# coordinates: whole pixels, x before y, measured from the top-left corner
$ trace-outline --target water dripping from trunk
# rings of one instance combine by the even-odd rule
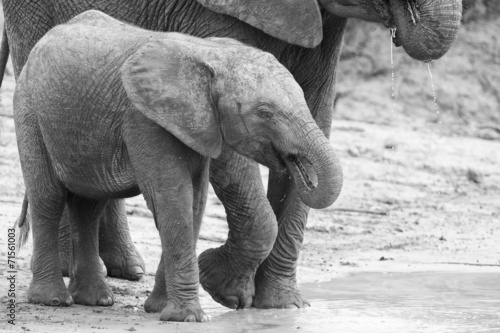
[[[438,121],[436,122],[439,124],[441,124],[440,116],[440,112],[439,107],[437,101],[437,96],[435,87],[434,82],[432,71],[432,64],[429,60],[429,62],[427,62],[427,65],[430,77],[431,82],[431,86],[433,97],[434,106]],[[438,130],[439,132],[439,127]]]
[[[437,101],[437,94],[435,86],[434,81],[432,70],[432,63],[430,60],[427,64],[428,70],[430,77],[432,93],[433,98],[434,108],[437,118],[437,126],[436,130],[434,134],[435,138],[433,140],[432,138],[433,143],[438,143],[442,139],[441,130],[441,115],[439,107]],[[438,191],[438,194],[441,194],[441,191]]]
[[[390,29],[391,35],[391,44],[390,42],[391,50],[391,79],[391,89],[392,109],[392,114],[394,119],[395,117],[395,110],[396,106],[395,101],[395,78],[394,63],[394,59],[393,52],[394,54],[393,47],[393,41],[396,36],[396,28],[392,28]]]
[[[395,89],[395,81],[394,58],[394,53],[393,42],[396,35],[396,28],[391,28],[390,31],[391,36],[390,43],[390,51],[391,73],[391,84],[392,116],[393,121],[395,120],[396,116]],[[390,186],[390,184],[396,182],[392,174],[388,173],[385,180],[387,186]],[[392,201],[392,197],[391,193],[389,189],[388,189],[383,192],[383,197],[384,195],[386,201]],[[389,158],[387,163],[392,167],[393,163],[391,159]],[[391,149],[395,151],[395,146],[392,146]]]

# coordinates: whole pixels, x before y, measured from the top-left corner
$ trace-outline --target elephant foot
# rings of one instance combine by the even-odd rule
[[[133,244],[126,244],[122,245],[116,245],[103,248],[101,246],[99,254],[103,261],[109,276],[117,278],[121,278],[133,281],[137,281],[141,279],[145,273],[145,263],[137,250]]]
[[[198,301],[187,302],[179,304],[174,303],[170,301],[164,308],[161,313],[160,320],[163,321],[193,322],[205,322],[210,321],[208,317],[201,308],[201,307]]]
[[[166,291],[165,292],[164,287],[161,291],[159,287],[158,289],[155,283],[155,287],[152,292],[148,297],[145,302],[144,307],[145,311],[149,313],[157,313],[162,312],[162,311],[167,305],[168,304]]]
[[[263,309],[275,308],[292,309],[310,307],[310,303],[303,297],[298,289],[295,279],[272,276],[266,274],[259,269],[255,279],[255,295],[253,305],[253,307]]]
[[[42,304],[50,306],[69,306],[73,304],[73,299],[66,287],[61,277],[60,281],[52,283],[37,283],[33,281],[30,284],[28,291],[28,302],[36,304]]]
[[[68,289],[76,304],[89,305],[106,306],[110,306],[114,304],[113,294],[103,280],[99,279],[93,279],[87,278],[84,284],[78,281],[70,281]]]
[[[229,308],[236,309],[243,309],[252,307],[253,297],[255,292],[254,283],[255,270],[243,270],[237,266],[232,264],[230,259],[224,251],[222,247],[216,249],[210,249],[203,252],[198,258],[200,277],[200,282],[204,290],[208,292],[215,301]]]

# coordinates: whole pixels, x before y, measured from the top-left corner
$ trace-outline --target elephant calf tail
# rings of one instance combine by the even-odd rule
[[[27,241],[29,236],[30,228],[30,219],[28,215],[28,199],[26,193],[23,201],[21,213],[14,226],[15,229],[15,227],[19,227],[18,249],[20,249]]]
[[[3,30],[2,41],[0,47],[0,88],[2,85],[3,81],[9,56],[9,46],[8,42],[6,29],[5,24]]]

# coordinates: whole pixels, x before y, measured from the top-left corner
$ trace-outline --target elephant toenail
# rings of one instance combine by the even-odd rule
[[[195,322],[196,320],[195,316],[193,315],[189,315],[183,320],[186,322]]]
[[[130,276],[137,279],[138,281],[144,274],[144,272],[142,268],[138,266],[134,266],[130,268],[129,268],[128,272],[129,276]]]
[[[66,304],[69,306],[73,304],[73,299],[70,295],[66,300]]]
[[[243,304],[243,309],[247,309],[251,308],[253,302],[253,298],[251,295],[249,298],[248,296]]]
[[[110,297],[103,297],[98,301],[97,305],[103,306],[107,306],[111,305],[111,301]]]
[[[239,301],[238,297],[234,296],[229,296],[224,299],[223,304],[225,306],[232,309],[238,309],[239,307]]]
[[[201,322],[208,322],[209,321],[209,317],[206,315],[202,315],[201,320]]]
[[[55,298],[51,299],[51,306],[57,306],[61,305],[61,303],[59,299],[60,298]]]

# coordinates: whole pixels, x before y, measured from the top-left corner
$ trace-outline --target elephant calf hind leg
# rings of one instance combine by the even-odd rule
[[[62,278],[58,250],[58,237],[59,223],[63,210],[66,197],[66,191],[59,182],[50,164],[47,153],[37,126],[32,123],[30,116],[25,114],[23,108],[17,110],[16,127],[19,133],[31,133],[23,137],[18,137],[21,164],[26,183],[26,188],[32,220],[33,248],[32,267],[33,277],[28,290],[28,301],[31,303],[55,306],[68,306],[72,304],[73,300],[68,291]]]
[[[68,291],[62,278],[58,255],[58,250],[57,237],[59,221],[64,205],[64,192],[61,188],[52,192],[47,186],[45,191],[43,200],[34,195],[29,196],[33,226],[33,236],[34,242],[32,264],[33,277],[28,290],[28,300],[30,303],[50,305],[51,306],[68,306],[72,304],[73,300]]]
[[[113,304],[113,295],[105,283],[104,276],[98,253],[99,245],[98,235],[99,219],[106,207],[107,201],[86,199],[72,194],[68,199],[68,205],[72,239],[71,238],[72,252],[70,271],[70,279],[69,290],[75,302],[79,304],[109,306]]]

